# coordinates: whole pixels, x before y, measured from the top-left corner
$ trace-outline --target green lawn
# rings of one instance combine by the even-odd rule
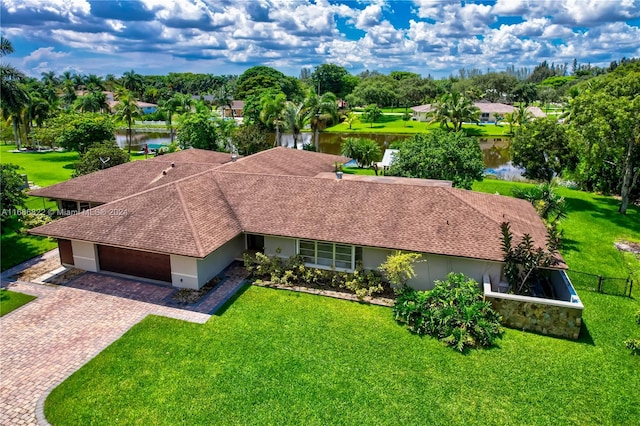
[[[27,174],[29,181],[41,187],[48,186],[69,179],[74,171],[74,163],[78,161],[79,155],[75,152],[30,152],[12,153],[8,151],[15,149],[15,145],[0,145],[0,163],[12,163],[24,168],[21,172]]]
[[[28,295],[21,293],[11,291],[4,289],[0,289],[0,317],[1,317],[13,311],[31,301],[37,298],[34,296]]]
[[[580,341],[576,342],[507,329],[497,348],[461,355],[431,338],[414,336],[392,320],[391,309],[309,295],[250,286],[219,316],[202,325],[149,316],[55,389],[46,401],[45,412],[51,424],[407,424],[616,424],[637,424],[640,412],[640,357],[632,357],[621,342],[640,333],[633,317],[640,307],[637,290],[634,299],[605,295],[584,290],[579,293],[585,305],[584,326]],[[615,214],[616,201],[610,198],[561,188],[572,210],[563,225],[568,243],[563,252],[570,267],[616,275],[621,274],[621,259],[611,244],[617,237],[640,237],[640,209],[634,206],[626,216]],[[515,183],[487,180],[474,186],[476,190],[509,194]]]
[[[636,241],[640,239],[640,206],[630,206],[626,215],[618,215],[619,200],[609,197],[566,188],[558,188],[559,194],[565,197],[568,207],[568,218],[559,225],[565,232],[562,253],[570,268],[578,271],[591,273],[609,277],[626,277],[632,273],[635,282],[634,297],[640,297],[640,261],[631,255],[624,255],[613,246],[615,240],[624,239]],[[516,183],[487,179],[482,182],[475,183],[473,189],[478,191],[511,195],[511,189],[516,186],[524,187],[529,184]],[[581,274],[569,272],[570,277],[577,288],[593,287],[598,279]]]
[[[439,123],[431,123],[412,120],[405,122],[401,119],[401,115],[391,115],[387,114],[378,119],[374,124],[361,122],[352,125],[352,130],[346,123],[341,123],[323,130],[326,132],[351,133],[357,134],[360,133],[379,133],[408,134],[423,133],[440,127]],[[497,126],[494,124],[478,125],[472,124],[464,124],[463,129],[471,136],[504,136],[509,134],[509,126],[505,125]]]
[[[160,317],[148,317],[55,389],[45,403],[46,418],[54,425],[98,424],[377,424],[634,424],[640,413],[640,358],[629,355],[620,342],[636,328],[631,318],[639,303],[630,299],[614,298],[614,318],[605,322],[602,316],[611,296],[586,294],[585,303],[594,307],[585,313],[589,329],[580,343],[507,329],[497,348],[461,355],[431,338],[417,337],[392,321],[390,309],[309,295],[256,287],[251,287],[222,315],[202,326]]]

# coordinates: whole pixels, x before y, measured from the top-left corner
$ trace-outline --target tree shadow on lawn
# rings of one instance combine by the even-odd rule
[[[619,200],[613,198],[602,196],[593,198],[600,204],[577,198],[569,197],[564,196],[568,207],[569,216],[573,212],[587,212],[592,213],[593,218],[605,220],[620,227],[635,233],[640,233],[640,220],[634,220],[629,216],[636,216],[640,215],[640,207],[629,204],[626,215],[619,214],[618,209],[620,204]],[[603,203],[607,207],[602,207]]]
[[[576,240],[571,239],[567,238],[562,238],[562,242],[560,251],[562,252],[560,253],[575,252],[580,252],[580,245],[578,241]]]

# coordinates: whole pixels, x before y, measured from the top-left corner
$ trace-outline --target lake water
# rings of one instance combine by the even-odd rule
[[[522,171],[511,165],[509,152],[510,138],[506,137],[480,137],[479,140],[487,173],[496,175],[502,178],[514,179],[521,175]],[[400,134],[380,134],[374,133],[370,134],[334,133],[319,133],[319,148],[320,152],[339,155],[341,144],[349,137],[369,138],[377,142],[384,151],[391,143],[409,138],[412,135]],[[139,151],[143,149],[146,143],[151,151],[170,144],[170,139],[167,133],[134,133],[132,141],[132,151]],[[313,133],[302,133],[299,137],[298,148],[302,148],[302,144],[314,144]],[[281,134],[281,142],[283,146],[294,147],[293,134]],[[127,147],[127,135],[118,133],[116,139],[119,146],[123,148]],[[275,133],[269,133],[267,137],[271,141],[275,141]]]

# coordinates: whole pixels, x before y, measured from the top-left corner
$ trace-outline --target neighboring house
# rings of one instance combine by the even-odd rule
[[[136,104],[142,113],[143,114],[149,114],[155,112],[157,109],[157,104],[150,103],[139,101],[137,101]],[[115,99],[115,93],[108,91],[103,91],[103,92],[107,98],[107,102],[110,110],[113,114],[115,112],[119,101]]]
[[[229,118],[230,117],[239,118],[243,117],[244,101],[234,100],[231,103],[231,108],[228,104],[221,107],[223,117]]]
[[[515,112],[518,109],[510,105],[500,103],[480,102],[475,102],[474,104],[480,111],[480,122],[483,123],[496,122],[495,114],[505,115],[503,114]],[[431,104],[427,104],[423,105],[417,106],[411,108],[413,112],[412,119],[415,121],[428,121],[428,115],[432,108]],[[526,108],[531,113],[534,118],[540,118],[548,116],[538,107],[532,106]]]
[[[462,272],[480,282],[487,275],[496,284],[502,279],[501,223],[508,221],[516,238],[529,233],[538,245],[546,241],[546,228],[529,201],[451,188],[451,182],[402,178],[346,175],[338,180],[332,172],[335,162],[346,163],[344,157],[279,147],[233,161],[230,155],[192,149],[148,160],[128,163],[34,191],[30,195],[56,199],[61,205],[74,203],[77,208],[96,207],[31,230],[32,234],[57,238],[63,264],[81,269],[143,278],[172,284],[176,287],[197,289],[201,287],[247,250],[263,250],[266,254],[284,256],[302,254],[310,265],[322,268],[352,271],[360,260],[367,269],[376,269],[395,249],[422,253],[424,262],[415,264],[416,276],[409,284],[419,289],[431,288],[434,279],[444,279],[449,272]],[[557,269],[566,268],[560,257]]]

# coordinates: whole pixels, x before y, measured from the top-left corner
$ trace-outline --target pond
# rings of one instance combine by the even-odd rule
[[[503,178],[511,179],[519,177],[522,171],[511,165],[509,152],[510,138],[506,137],[478,137],[483,154],[484,162],[487,168],[487,173],[496,175]],[[146,143],[151,151],[170,143],[170,139],[167,133],[138,133],[134,132],[132,140],[132,151],[139,151],[143,149]],[[353,133],[319,133],[319,150],[324,153],[339,154],[341,145],[348,137],[354,137]],[[355,137],[369,138],[377,142],[384,151],[391,143],[409,138],[412,135],[402,134],[368,134],[358,133]],[[300,149],[302,144],[313,144],[313,133],[301,133],[298,143]],[[293,134],[283,134],[280,139],[283,146],[293,147]],[[116,138],[118,145],[123,148],[127,148],[127,136],[123,133],[117,133]],[[268,140],[275,141],[275,133],[267,133]]]

